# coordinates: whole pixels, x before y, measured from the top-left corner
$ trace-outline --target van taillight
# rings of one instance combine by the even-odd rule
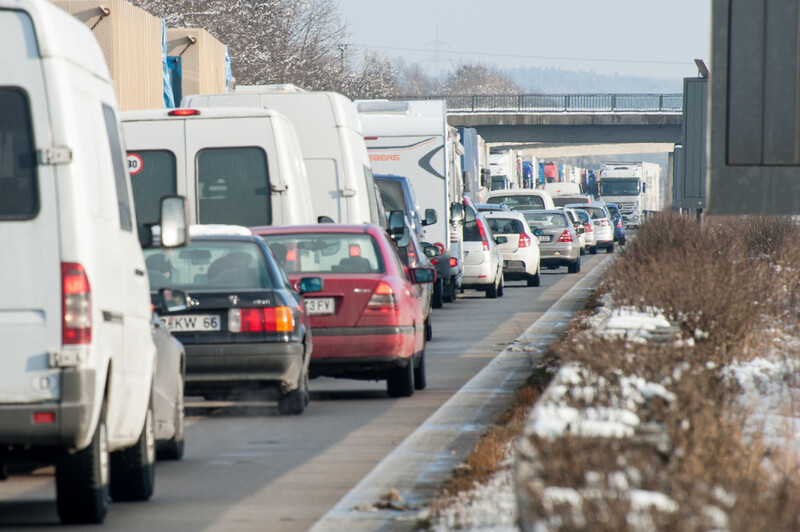
[[[394,310],[397,304],[397,299],[391,286],[384,281],[381,281],[370,299],[367,306],[369,310],[386,313]]]
[[[289,307],[282,306],[278,307],[258,308],[233,308],[229,310],[228,319],[228,330],[231,332],[290,332],[294,330],[295,323],[292,311]]]
[[[455,267],[458,266],[458,259],[454,257],[451,257],[449,261],[449,263],[451,267]]]
[[[61,267],[62,275],[62,345],[87,344],[91,342],[92,334],[91,299],[91,293],[89,281],[82,266],[76,263],[62,263]]]
[[[196,109],[174,109],[168,112],[168,116],[176,116],[180,117],[187,116],[198,116],[202,113]]]
[[[559,236],[558,242],[573,242],[572,234],[571,234],[569,230],[564,230],[560,237]]]

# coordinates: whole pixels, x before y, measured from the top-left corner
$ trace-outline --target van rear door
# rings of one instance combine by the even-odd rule
[[[66,147],[51,147],[48,104],[34,24],[25,11],[0,9],[0,248],[4,260],[0,260],[0,343],[3,347],[0,353],[0,403],[26,403],[56,399],[59,395],[58,370],[49,368],[49,354],[59,351],[61,344],[62,288],[58,217],[58,204],[55,193],[55,165],[68,160]]]

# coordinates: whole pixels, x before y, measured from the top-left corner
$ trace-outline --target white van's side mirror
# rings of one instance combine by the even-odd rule
[[[161,200],[161,246],[167,248],[185,246],[188,242],[187,222],[188,218],[186,199],[181,196],[164,196]]]

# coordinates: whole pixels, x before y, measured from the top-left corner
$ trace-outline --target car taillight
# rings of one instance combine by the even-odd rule
[[[454,257],[452,257],[449,259],[449,263],[451,267],[455,267],[458,266],[458,259]]]
[[[523,233],[519,235],[519,240],[518,247],[521,248],[525,248],[530,246],[531,244],[531,238],[527,235]]]
[[[481,221],[482,220],[476,220],[481,238],[484,251],[485,250],[489,250],[489,246],[485,230]]]
[[[439,259],[437,258],[431,258],[430,261],[432,265],[438,265],[439,261]]]
[[[586,232],[593,232],[593,228],[591,224],[590,223],[586,223],[585,225],[584,223],[585,231]]]
[[[82,266],[76,263],[62,263],[61,267],[62,275],[62,341],[63,345],[87,344],[91,342],[92,334],[91,299],[91,291],[88,278]]]
[[[408,263],[412,268],[417,262],[417,255],[412,246],[408,246],[407,257]]]
[[[381,281],[370,299],[367,306],[369,310],[385,313],[391,312],[396,308],[397,300],[392,287],[384,281]]]
[[[229,310],[228,317],[228,330],[231,332],[290,332],[294,330],[295,323],[293,313],[289,307],[282,306],[278,307],[256,308],[233,308]]]
[[[558,242],[573,242],[573,240],[572,235],[569,230],[564,230],[558,240]]]

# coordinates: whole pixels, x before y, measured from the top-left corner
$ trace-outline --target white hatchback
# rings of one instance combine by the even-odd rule
[[[489,226],[496,238],[505,236],[508,240],[498,246],[503,258],[503,273],[504,279],[515,280],[526,280],[528,286],[540,286],[540,253],[538,236],[530,227],[521,213],[515,212],[495,212],[484,214]]]
[[[478,213],[475,220],[465,223],[463,229],[463,270],[462,287],[485,291],[488,298],[502,297],[504,292],[503,261],[498,245],[508,242],[508,237],[494,237],[483,213]]]

